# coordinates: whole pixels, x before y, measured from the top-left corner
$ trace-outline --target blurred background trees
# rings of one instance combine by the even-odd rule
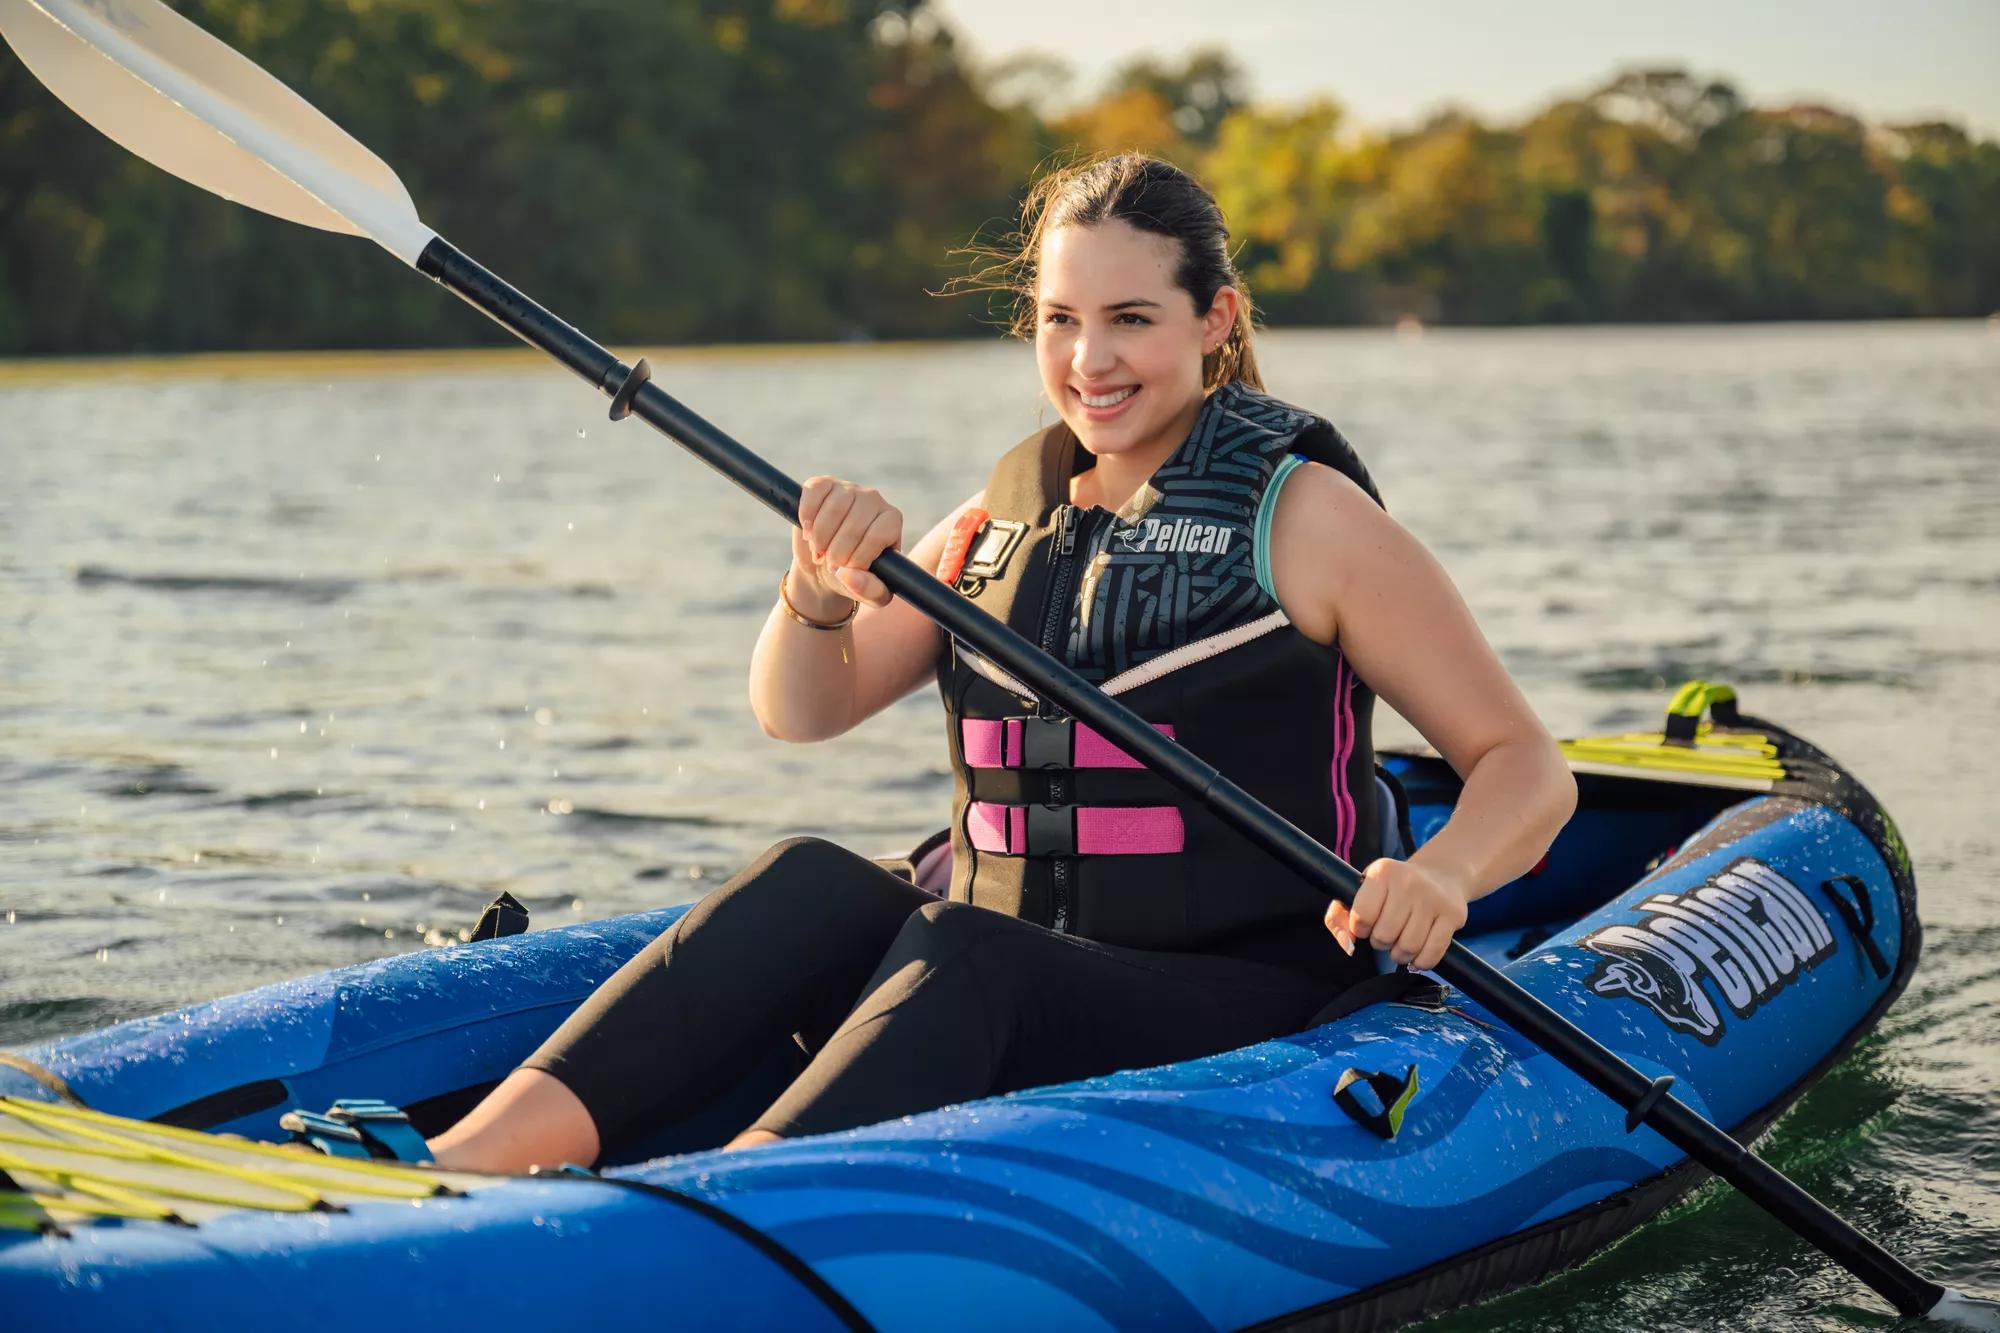
[[[1479,323],[1983,315],[2000,308],[2000,149],[1948,124],[1871,125],[1833,107],[1747,105],[1729,85],[1674,69],[1636,69],[1510,126],[1451,111],[1395,134],[1354,127],[1334,100],[1264,105],[1224,50],[1132,62],[1095,90],[1078,90],[1053,56],[977,66],[919,0],[567,0],[184,0],[182,11],[288,82],[397,168],[430,223],[606,340],[621,342],[944,336],[978,333],[985,305],[931,296],[957,269],[953,248],[1005,230],[1027,177],[1056,153],[1140,149],[1182,162],[1212,186],[1232,221],[1247,282],[1273,323],[1315,324],[1418,318]],[[374,247],[271,221],[179,183],[110,144],[57,104],[11,56],[0,57],[0,353],[460,344],[502,340],[497,328],[433,292],[383,279]]]

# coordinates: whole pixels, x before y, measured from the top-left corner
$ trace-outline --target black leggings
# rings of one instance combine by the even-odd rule
[[[1327,979],[1243,958],[1118,948],[1051,931],[993,911],[936,899],[858,855],[821,840],[783,841],[694,907],[605,982],[523,1066],[555,1075],[581,1099],[595,1123],[605,1151],[691,1115],[738,1082],[790,1038],[808,1064],[751,1126],[789,1137],[835,1131],[1002,1092],[1208,1055],[1299,1029],[1332,997]]]

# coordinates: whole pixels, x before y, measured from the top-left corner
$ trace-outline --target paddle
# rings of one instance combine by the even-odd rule
[[[292,221],[370,238],[612,397],[612,417],[638,414],[791,522],[796,519],[798,484],[653,385],[645,361],[630,367],[462,253],[421,223],[404,187],[388,167],[273,77],[155,0],[0,0],[0,30],[35,75],[85,119],[130,150],[200,187]],[[1435,971],[1475,1001],[1547,1050],[1699,1163],[1728,1181],[1877,1291],[1903,1314],[1926,1314],[1969,1328],[2000,1330],[2000,1305],[1964,1296],[1921,1277],[1681,1102],[1607,1049],[1460,944]],[[888,587],[958,639],[973,647],[1210,808],[1253,842],[1342,901],[1351,901],[1360,881],[1357,872],[1206,764],[894,551],[872,566]]]

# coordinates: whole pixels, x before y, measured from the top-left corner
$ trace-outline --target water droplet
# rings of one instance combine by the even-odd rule
[[[386,928],[383,933],[385,939],[394,939],[396,933],[393,928]]]
[[[498,748],[502,750],[506,748],[507,743],[505,739],[503,739],[498,742]]]
[[[302,721],[299,725],[299,734],[306,734],[307,730],[307,723]]]
[[[544,707],[535,710],[533,715],[536,723],[542,726],[547,726],[551,724],[554,716],[552,710]]]
[[[269,751],[269,757],[274,760],[278,757],[278,751],[277,747],[271,747]]]
[[[15,909],[9,909],[6,915],[6,924],[11,925],[15,924],[17,920],[17,913]]]
[[[578,428],[576,433],[578,439],[585,439],[587,434],[585,428]]]

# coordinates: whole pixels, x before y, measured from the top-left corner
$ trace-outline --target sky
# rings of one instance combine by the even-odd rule
[[[1360,123],[1377,128],[1406,127],[1447,102],[1499,121],[1521,118],[1559,95],[1587,91],[1627,65],[1679,64],[1699,76],[1725,78],[1755,105],[1813,101],[1842,107],[1875,121],[1946,118],[1987,139],[2000,139],[2000,0],[1729,0],[1672,0],[1662,5],[1623,0],[1530,0],[1519,5],[1465,0],[932,0],[954,29],[984,59],[1030,50],[1056,54],[1077,70],[1080,92],[1091,92],[1109,70],[1136,53],[1175,57],[1198,45],[1222,44],[1248,69],[1255,98],[1287,102],[1331,92]]]

